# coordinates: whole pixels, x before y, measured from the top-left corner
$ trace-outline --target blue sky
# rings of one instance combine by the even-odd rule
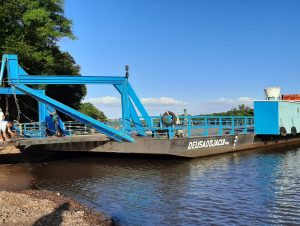
[[[81,67],[82,75],[117,76],[124,76],[124,65],[128,64],[130,68],[130,81],[139,96],[143,101],[150,114],[158,114],[170,109],[180,114],[185,107],[192,114],[196,114],[227,110],[234,106],[243,103],[250,105],[253,99],[263,99],[263,88],[274,85],[282,87],[283,93],[300,93],[300,14],[300,1],[296,0],[184,0],[94,0],[76,1],[66,0],[65,8],[66,16],[73,20],[73,30],[78,39],[74,41],[65,39],[61,41],[62,49],[70,52]],[[112,86],[99,86],[88,86],[88,94],[85,100],[92,102],[110,117],[120,117],[119,96]]]

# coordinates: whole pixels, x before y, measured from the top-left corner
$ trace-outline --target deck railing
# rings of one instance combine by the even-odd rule
[[[16,123],[15,121],[14,127],[17,133],[21,136],[27,137],[30,138],[41,137],[45,137],[46,135],[46,127],[44,123],[35,122],[27,123]]]
[[[74,121],[66,121],[64,122],[65,130],[67,131],[72,135],[85,135],[92,134],[96,133],[95,129],[92,128],[87,125],[80,122]]]
[[[150,135],[157,138],[166,138],[172,139],[175,137],[214,136],[221,136],[225,134],[231,135],[238,134],[254,133],[254,117],[238,116],[179,116],[179,120],[174,125],[170,126],[164,125],[160,116],[152,116],[151,121],[152,125],[147,125],[145,120],[141,117],[140,119],[145,131]],[[47,135],[45,125],[37,122],[34,123],[24,123],[15,125],[15,126],[19,133],[27,137],[42,137]],[[96,130],[91,127],[80,122],[72,121],[64,121],[65,130],[71,135],[86,135],[98,133]],[[122,130],[122,120],[114,120],[116,121],[104,122],[108,125],[117,129]],[[136,129],[132,121],[132,130],[128,132],[135,132]]]
[[[253,133],[254,131],[254,117],[242,116],[179,116],[179,120],[172,126],[166,126],[164,125],[160,116],[152,116],[151,119],[152,125],[148,126],[146,125],[145,120],[141,119],[142,123],[146,130],[153,131],[153,135],[156,137],[160,137],[167,136],[172,139],[176,136],[183,136],[188,137],[199,136],[220,135],[229,134],[231,135],[244,133],[242,134]]]
[[[76,121],[64,121],[65,130],[69,132],[72,135],[85,135],[99,133],[95,129],[83,123]],[[119,120],[117,121],[107,122],[103,122],[106,124],[114,128],[119,129],[120,129],[120,124]]]

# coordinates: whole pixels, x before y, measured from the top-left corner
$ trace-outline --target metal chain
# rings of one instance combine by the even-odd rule
[[[22,112],[20,112],[25,118],[31,122],[35,122],[35,121],[27,116]]]
[[[20,109],[18,101],[15,90],[15,87],[11,86],[12,87],[12,91],[14,98],[17,109],[17,114],[18,112],[17,119],[18,120],[16,120],[19,124],[21,111]]]
[[[5,116],[9,116],[9,108],[8,110],[9,105],[8,107],[9,103],[8,101],[9,95],[7,95],[6,98],[6,109]]]

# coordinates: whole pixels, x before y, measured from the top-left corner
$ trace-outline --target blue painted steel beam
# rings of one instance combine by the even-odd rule
[[[8,81],[9,83],[11,79],[18,79],[19,77],[19,68],[18,59],[17,55],[6,55],[6,61],[5,59],[4,64],[6,64],[6,66],[8,77]]]
[[[21,75],[17,78],[10,78],[9,81],[12,84],[23,84],[27,85],[32,84],[30,85],[39,84],[79,84],[77,85],[84,84],[122,84],[125,82],[126,78],[122,77],[100,76],[58,76],[48,75],[44,76],[36,75]]]
[[[129,98],[128,104],[129,102],[129,110],[130,116],[133,121],[137,131],[139,135],[144,136],[145,136],[145,130],[142,124],[140,119],[139,118],[131,99],[129,97],[128,100]],[[114,85],[115,87],[122,96],[122,86],[120,85]],[[124,125],[123,126],[124,128]]]
[[[3,80],[5,65],[8,72],[8,82],[11,84],[27,84],[25,85],[33,84],[31,85],[38,84],[122,84],[126,81],[126,77],[110,76],[82,76],[62,75],[56,76],[58,75],[29,75],[18,63],[18,57],[15,55],[3,55],[0,74],[0,85],[2,84]]]
[[[0,88],[0,94],[3,95],[13,95],[12,89],[8,87],[2,87],[4,88]],[[15,90],[16,95],[26,95],[18,90]]]
[[[129,82],[128,84],[128,89],[129,95],[136,107],[139,111],[141,115],[144,119],[149,127],[153,126],[152,125],[152,121],[147,111],[136,94],[134,90],[130,84]]]
[[[14,85],[15,88],[24,93],[33,97],[39,101],[51,106],[52,107],[61,112],[77,120],[94,128],[100,132],[103,133],[112,139],[118,141],[122,142],[120,141],[126,140],[124,141],[134,142],[134,139],[130,136],[108,126],[103,123],[100,122],[77,111],[72,108],[57,101],[30,88],[25,85]]]
[[[130,118],[129,104],[128,87],[128,82],[127,80],[123,83],[125,84],[120,85],[121,91],[121,99],[122,113],[123,131],[126,133],[130,133],[131,129]]]
[[[140,136],[146,136],[145,129],[142,124],[140,120],[136,111],[135,112],[134,106],[131,101],[130,99],[129,102],[129,106],[130,114],[135,126],[137,131]]]
[[[4,76],[4,71],[6,64],[6,59],[7,59],[6,55],[3,55],[2,58],[2,60],[0,72],[0,85],[2,85],[2,83]]]

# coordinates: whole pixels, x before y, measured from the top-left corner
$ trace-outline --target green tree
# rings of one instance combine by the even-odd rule
[[[107,121],[107,118],[104,113],[97,108],[92,104],[88,102],[84,103],[81,103],[80,106],[79,111],[97,120],[102,121]]]
[[[0,55],[6,53],[17,54],[19,58],[19,62],[24,69],[30,74],[59,75],[79,75],[80,69],[73,58],[68,52],[60,51],[58,42],[63,38],[76,39],[72,32],[72,21],[65,17],[64,12],[64,0],[0,0]],[[46,85],[44,86],[35,86],[35,88],[45,88],[47,95],[72,107],[78,109],[82,99],[86,94],[86,87],[83,85]],[[17,97],[21,100],[20,104],[22,111],[32,118],[37,119],[37,115],[32,113],[32,109],[27,104],[36,109],[37,105],[33,103],[30,97]],[[15,119],[15,107],[12,96],[9,98],[10,112],[11,116]],[[5,106],[2,100],[1,104],[2,110]]]

